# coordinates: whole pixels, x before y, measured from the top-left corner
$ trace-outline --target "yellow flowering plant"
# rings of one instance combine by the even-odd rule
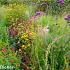
[[[24,18],[23,17],[27,8],[28,7],[24,4],[20,4],[14,3],[12,4],[10,4],[6,6],[5,7],[6,11],[5,9],[6,15],[6,20],[8,21],[8,25],[11,25],[13,22],[13,24],[16,23],[17,19],[21,18],[20,17]]]
[[[27,33],[20,34],[20,36],[18,38],[17,44],[21,46],[19,46],[19,51],[21,51],[23,49],[27,49],[25,48],[31,47],[32,44],[35,38],[36,34],[35,32],[25,32]]]

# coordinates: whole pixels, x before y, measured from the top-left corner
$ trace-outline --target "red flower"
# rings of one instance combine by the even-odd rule
[[[2,48],[2,52],[5,53],[7,52],[6,48]]]

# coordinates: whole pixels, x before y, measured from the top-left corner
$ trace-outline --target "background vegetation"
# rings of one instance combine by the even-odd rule
[[[46,1],[40,0],[6,0],[0,0],[0,59],[0,65],[9,66],[14,66],[12,67],[16,70],[23,70],[21,69],[28,70],[70,70],[70,8],[69,10],[70,4],[70,0],[62,0],[64,1],[63,5],[62,3],[57,1],[58,0],[44,0]]]

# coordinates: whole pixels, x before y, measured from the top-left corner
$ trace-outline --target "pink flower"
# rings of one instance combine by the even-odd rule
[[[66,18],[64,19],[69,21],[70,19],[70,15],[66,15],[64,18]]]

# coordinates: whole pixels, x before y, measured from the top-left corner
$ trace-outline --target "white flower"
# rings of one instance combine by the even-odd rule
[[[43,37],[44,37],[48,34],[49,30],[49,26],[45,26],[47,27],[40,27],[38,30],[38,34]]]
[[[43,28],[43,30],[45,33],[49,32],[49,26],[47,26]]]

